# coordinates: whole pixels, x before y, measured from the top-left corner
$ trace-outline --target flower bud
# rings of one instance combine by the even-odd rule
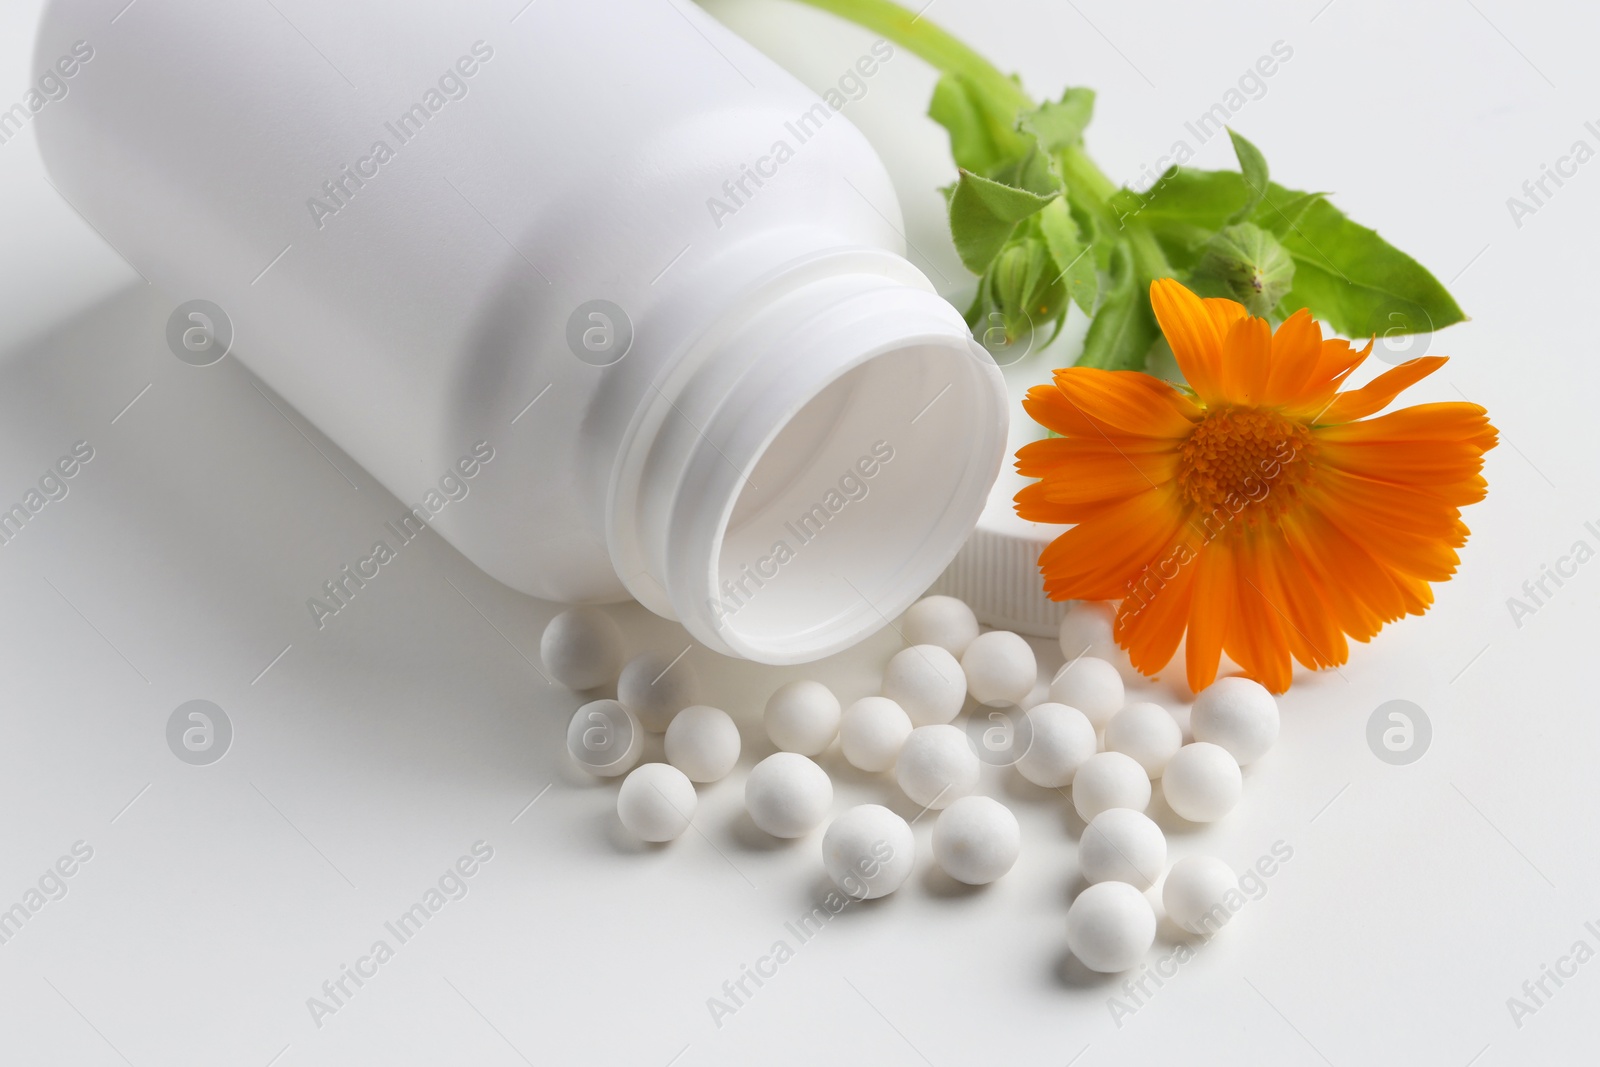
[[[1058,318],[1066,300],[1066,288],[1044,242],[1029,235],[1015,241],[1002,250],[989,269],[988,290],[993,307],[1003,320],[1008,341],[1014,340]]]
[[[1242,223],[1221,229],[1206,245],[1194,274],[1195,288],[1207,295],[1224,296],[1242,303],[1253,316],[1268,316],[1292,286],[1294,271],[1293,259],[1272,234],[1250,223]]]

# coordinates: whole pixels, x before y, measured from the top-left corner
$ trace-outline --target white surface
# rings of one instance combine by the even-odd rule
[[[580,697],[543,685],[536,668],[539,631],[555,610],[500,588],[427,534],[319,633],[303,604],[395,511],[396,501],[230,360],[199,370],[174,360],[160,337],[172,301],[146,289],[43,182],[29,134],[1,146],[0,499],[15,500],[77,439],[92,441],[97,456],[0,556],[6,743],[0,747],[0,897],[9,905],[81,839],[94,855],[0,952],[1,1060],[18,1063],[323,1065],[452,1063],[807,1064],[1136,1063],[1191,1050],[1196,1063],[1500,1065],[1591,1060],[1600,964],[1585,965],[1517,1028],[1505,1004],[1599,920],[1600,854],[1570,844],[1600,802],[1592,673],[1600,572],[1586,565],[1517,626],[1505,602],[1600,525],[1594,446],[1593,235],[1600,226],[1600,170],[1590,163],[1517,230],[1504,201],[1583,136],[1600,88],[1593,15],[1574,4],[1315,2],[1145,6],[942,0],[929,12],[1047,93],[1069,80],[1101,91],[1090,147],[1115,178],[1132,180],[1278,38],[1296,55],[1236,120],[1288,184],[1335,190],[1340,205],[1437,269],[1474,318],[1433,340],[1454,361],[1407,399],[1471,399],[1489,404],[1503,442],[1488,458],[1489,499],[1465,515],[1474,535],[1431,615],[1392,628],[1340,670],[1296,680],[1274,751],[1246,771],[1246,801],[1219,825],[1170,831],[1173,857],[1210,852],[1257,876],[1243,916],[1118,1021],[1107,1002],[1121,987],[1068,960],[1063,936],[1081,824],[1060,795],[988,769],[981,786],[1019,814],[1025,847],[1015,871],[985,891],[962,891],[931,868],[929,817],[917,821],[918,870],[882,903],[852,904],[803,942],[788,930],[826,893],[818,837],[782,845],[753,832],[739,810],[744,769],[761,757],[760,703],[779,681],[815,672],[847,702],[871,692],[898,639],[888,631],[819,669],[765,670],[692,650],[710,701],[733,712],[748,741],[739,771],[702,791],[694,830],[666,849],[630,844],[615,821],[614,789],[566,769],[563,734]],[[908,236],[959,286],[932,187],[950,177],[939,130],[921,118],[932,77],[908,55],[893,60],[847,113],[886,151],[908,213]],[[818,88],[834,82],[871,39],[812,12],[755,0],[723,0],[715,10]],[[494,856],[318,1030],[305,1003],[483,840]],[[172,709],[200,696],[223,706],[237,731],[229,754],[208,768],[179,763],[163,739]],[[1412,700],[1431,716],[1432,749],[1408,767],[1381,763],[1366,745],[1367,717],[1389,699]],[[0,101],[22,95],[34,5],[0,6]],[[836,810],[871,801],[914,816],[887,777],[856,773],[830,752]],[[719,1028],[706,1004],[783,939],[796,949]],[[631,642],[673,656],[686,646],[682,632],[635,608],[617,611]],[[1226,148],[1210,142],[1199,162],[1225,166]],[[1061,659],[1038,641],[1042,676]],[[1150,959],[1170,951],[1165,923]]]

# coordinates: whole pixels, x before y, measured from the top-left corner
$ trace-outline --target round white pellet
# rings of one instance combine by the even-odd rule
[[[983,704],[1016,704],[1021,702],[1034,687],[1037,677],[1037,663],[1032,647],[1019,635],[1010,631],[996,630],[981,634],[970,643],[961,657],[961,667],[966,677],[967,687],[974,699]]]
[[[935,859],[941,869],[957,881],[973,885],[989,884],[1008,872],[1017,861],[1021,845],[1020,827],[1015,815],[997,800],[984,796],[968,796],[957,799],[938,815],[932,834],[932,846]]]
[[[682,709],[696,703],[697,681],[693,670],[681,656],[676,659],[652,653],[645,653],[628,662],[623,668],[617,683],[618,701],[635,715],[646,730],[659,733],[665,731],[673,716]]]
[[[1110,603],[1095,601],[1076,602],[1062,619],[1059,631],[1059,642],[1064,658],[1069,662],[1086,655],[1115,662],[1122,654],[1113,637],[1115,609]]]
[[[1080,870],[1088,883],[1118,881],[1127,883],[1140,890],[1149,889],[1166,865],[1167,845],[1160,828],[1142,812],[1121,808],[1113,808],[1102,812],[1089,822],[1080,840],[1079,849]]]
[[[936,595],[923,598],[910,607],[901,620],[900,631],[909,645],[929,644],[939,646],[959,658],[970,644],[979,634],[979,624],[974,612],[965,602],[951,596]]]
[[[810,680],[798,680],[784,684],[773,693],[765,707],[764,724],[769,737],[779,749],[809,756],[820,754],[831,744],[839,729],[841,709],[838,699],[824,684]]]
[[[1091,885],[1078,895],[1068,910],[1066,920],[1066,938],[1069,948],[1084,966],[1096,972],[1111,973],[1128,970],[1136,965],[1153,944],[1156,927],[1156,918],[1151,904],[1141,891],[1126,882],[1108,881]]]
[[[797,753],[779,752],[765,758],[752,769],[745,783],[744,798],[745,807],[756,827],[781,839],[801,837],[815,829],[826,816],[833,799],[833,784],[824,770],[809,758]]]
[[[1232,913],[1224,903],[1225,896],[1237,889],[1238,881],[1232,869],[1222,860],[1209,856],[1192,856],[1176,861],[1168,872],[1162,891],[1162,901],[1168,917],[1181,928],[1192,933],[1209,935],[1214,933],[1232,917]]]
[[[559,684],[575,690],[584,690],[610,684],[616,679],[624,654],[624,640],[621,630],[608,614],[593,607],[575,607],[557,614],[546,626],[540,639],[540,655],[547,671]]]
[[[1129,756],[1115,752],[1101,752],[1087,758],[1078,768],[1072,782],[1072,799],[1078,814],[1087,822],[1104,811],[1114,808],[1126,808],[1141,812],[1147,805],[1151,796],[1150,779],[1141,766]]]
[[[906,739],[896,762],[896,778],[901,789],[913,802],[931,809],[942,809],[968,793],[977,785],[980,773],[980,762],[963,731],[955,726],[938,724],[915,728]]]
[[[676,839],[689,827],[698,800],[693,785],[679,769],[663,763],[647,763],[633,770],[624,780],[618,793],[617,806],[618,815],[625,828],[645,841],[662,842]]]
[[[849,808],[833,820],[824,833],[822,841],[823,862],[830,879],[848,896],[858,899],[874,899],[892,893],[906,882],[914,866],[914,838],[907,822],[888,808],[873,803]]]
[[[1213,743],[1227,749],[1241,766],[1247,765],[1265,754],[1277,740],[1280,726],[1279,709],[1271,693],[1257,682],[1241,677],[1228,677],[1217,680],[1198,695],[1191,709],[1191,730],[1195,740]]]
[[[583,704],[572,716],[567,734],[567,746],[574,761],[586,772],[603,777],[613,777],[629,770],[637,760],[642,748],[643,731],[636,718],[614,700],[605,699]]]
[[[684,709],[675,716],[665,731],[664,745],[667,761],[684,772],[691,781],[702,783],[714,782],[726,776],[736,764],[741,750],[741,741],[738,729],[732,718],[724,710],[704,705],[693,705]]]
[[[1174,717],[1159,704],[1140,702],[1128,705],[1114,715],[1105,727],[1105,745],[1107,750],[1120,752],[1134,758],[1152,779],[1161,777],[1168,761],[1182,746],[1182,731]]]
[[[1205,742],[1196,742],[1182,747],[1168,762],[1162,779],[1164,796],[1171,810],[1184,819],[1194,822],[1209,822],[1220,818],[1233,809],[1242,794],[1242,777],[1239,766],[1227,750],[1218,745]]]
[[[882,695],[897,702],[917,726],[949,723],[958,715],[966,697],[967,682],[960,663],[950,652],[937,645],[914,645],[894,654],[886,667],[880,691]]]
[[[1125,690],[1123,681],[1115,666],[1104,660],[1091,657],[1082,657],[1069,662],[1053,677],[1049,690],[1049,700],[1076,708],[1086,715],[1097,729],[1103,728],[1113,715],[1125,705]]]
[[[1078,767],[1098,750],[1095,728],[1081,711],[1063,704],[1046,702],[1033,706],[1024,715],[1030,739],[1027,749],[1016,763],[1017,770],[1027,781],[1049,788],[1058,788],[1071,784]]]
[[[839,729],[839,736],[843,755],[851,765],[863,771],[880,772],[892,768],[906,739],[914,729],[910,718],[897,702],[885,697],[869,696],[856,701],[843,711]]]

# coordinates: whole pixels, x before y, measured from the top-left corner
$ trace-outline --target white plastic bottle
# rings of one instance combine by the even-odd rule
[[[75,70],[69,97],[42,112],[36,126],[45,161],[61,193],[174,301],[211,300],[231,320],[237,356],[478,566],[517,590],[567,603],[635,598],[719,651],[773,664],[812,660],[853,643],[894,617],[939,575],[971,529],[1002,460],[1007,419],[1001,376],[954,311],[904,257],[895,197],[879,160],[844,116],[685,0],[518,4],[505,0],[343,0],[333,5],[160,0],[115,13],[99,0],[53,0],[43,21],[36,58],[42,69],[82,41],[94,56]],[[881,41],[854,68],[859,80],[896,55]]]

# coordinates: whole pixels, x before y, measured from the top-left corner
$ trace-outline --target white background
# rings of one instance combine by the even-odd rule
[[[1467,398],[1487,405],[1501,432],[1462,567],[1429,616],[1394,626],[1341,670],[1296,679],[1278,748],[1248,774],[1242,807],[1214,828],[1173,830],[1173,856],[1211,851],[1242,869],[1283,841],[1294,853],[1232,924],[1119,1026],[1107,1006],[1120,981],[1085,974],[1068,956],[1062,935],[1080,825],[1061,796],[996,771],[984,784],[1022,819],[1025,851],[1013,874],[984,891],[963,890],[930,868],[926,819],[918,822],[919,869],[901,893],[837,917],[719,1028],[706,1005],[822,897],[818,842],[763,840],[740,811],[742,771],[767,752],[758,709],[781,680],[814,673],[847,700],[869,693],[898,640],[892,631],[807,672],[740,665],[695,648],[685,659],[746,733],[741,770],[702,792],[696,831],[663,850],[628,844],[613,814],[614,789],[568,770],[562,736],[578,697],[540,681],[537,636],[554,609],[499,587],[430,533],[318,633],[303,602],[398,509],[394,499],[231,359],[200,370],[174,360],[161,335],[173,298],[151,290],[46,184],[30,131],[0,148],[0,499],[10,505],[77,439],[93,443],[95,459],[0,555],[0,909],[11,905],[78,840],[94,855],[0,952],[0,1060],[36,1064],[873,1064],[1204,1062],[1451,1065],[1592,1062],[1600,962],[1587,963],[1518,1027],[1506,1002],[1581,939],[1600,950],[1600,858],[1591,844],[1599,728],[1590,685],[1600,564],[1586,565],[1518,627],[1506,602],[1597,525],[1593,237],[1600,222],[1600,162],[1591,162],[1518,227],[1505,202],[1580,138],[1600,149],[1594,17],[1588,6],[1483,0],[1119,4],[1101,0],[938,0],[928,13],[1046,96],[1077,83],[1100,91],[1089,148],[1115,181],[1133,181],[1279,40],[1294,54],[1234,119],[1287,186],[1331,190],[1340,206],[1431,266],[1473,317],[1430,342],[1453,361],[1406,400]],[[900,187],[915,259],[953,294],[968,284],[948,244],[935,187],[952,177],[942,132],[923,117],[933,74],[902,51],[845,112],[879,145]],[[765,0],[717,0],[710,9],[818,90],[836,82],[872,37],[816,12]],[[479,839],[495,850],[469,886],[319,1029],[305,1003]],[[198,697],[223,706],[237,732],[226,758],[205,768],[175,760],[163,736],[172,709]],[[1368,715],[1390,698],[1415,701],[1433,721],[1432,749],[1410,767],[1380,763],[1364,740]],[[0,6],[0,102],[25,92],[37,0]],[[891,785],[846,768],[835,752],[824,757],[843,804],[879,800],[910,813]],[[683,632],[633,607],[616,609],[635,647],[678,653]],[[1224,144],[1197,146],[1199,166],[1232,166]],[[1041,641],[1042,675],[1061,658]],[[1170,681],[1151,690],[1181,709]]]

